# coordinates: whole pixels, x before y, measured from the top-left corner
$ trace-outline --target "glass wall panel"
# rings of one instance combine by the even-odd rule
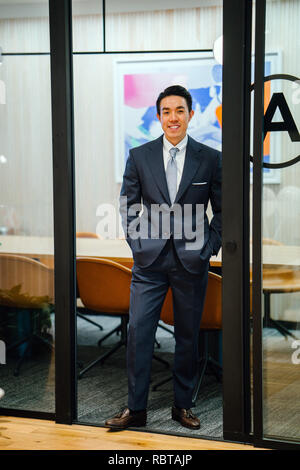
[[[125,241],[119,218],[119,200],[122,178],[129,149],[154,139],[162,134],[161,126],[156,118],[155,102],[159,92],[171,84],[179,83],[186,86],[193,93],[195,114],[188,131],[193,138],[221,150],[221,112],[222,76],[221,65],[214,60],[212,52],[213,42],[221,34],[222,18],[222,8],[215,6],[209,17],[209,25],[206,29],[214,32],[205,45],[211,52],[171,53],[115,53],[73,54],[74,76],[74,106],[75,128],[77,268],[78,293],[77,304],[78,421],[101,425],[127,403],[126,336],[126,322],[114,309],[120,295],[125,293],[108,277],[93,283],[93,273],[81,266],[79,258],[90,257],[114,261],[129,269],[126,273],[130,281],[133,262],[131,250]],[[173,333],[173,325],[161,324],[157,331],[152,368],[152,379],[149,395],[150,424],[146,429],[172,433],[191,434],[169,419],[170,405],[173,399],[173,386],[171,380],[154,391],[151,387],[163,379],[172,377],[171,369],[166,368],[172,364],[175,343]],[[164,49],[175,50],[180,46],[169,40],[168,33],[157,42],[154,34],[151,42],[141,44],[137,38],[128,43],[133,27],[128,28],[124,7],[144,5],[147,13],[138,17],[139,30],[150,26],[148,15],[152,13],[145,2],[114,3],[106,1],[106,45],[111,49],[134,51]],[[195,411],[202,420],[202,429],[192,434],[222,437],[222,386],[215,376],[207,373],[201,387]],[[219,360],[220,337],[217,333],[212,340],[213,355]],[[195,16],[193,23],[196,32],[200,29],[198,12],[191,10]],[[116,14],[118,29],[112,31],[109,19]],[[158,411],[161,406],[167,417],[165,425],[161,423]],[[151,23],[156,32],[162,24],[156,15]],[[136,81],[135,94],[131,95],[128,77]],[[194,48],[194,43],[190,44],[189,50]],[[129,298],[129,283],[126,290]]]
[[[50,51],[49,29],[49,11],[48,0],[29,1],[11,0],[0,0],[0,46],[4,52],[14,53],[41,52],[45,53]]]
[[[264,162],[277,167],[264,169],[263,196],[263,215],[262,236],[264,321],[263,336],[263,402],[264,436],[296,440],[300,440],[300,405],[299,401],[300,387],[300,199],[300,67],[299,59],[300,47],[299,39],[300,1],[271,1],[267,1],[265,43],[265,75],[284,74],[282,78],[265,80],[265,121]]]
[[[54,391],[54,270],[53,247],[52,171],[50,55],[21,55],[3,55],[0,70],[0,284],[0,343],[1,347],[0,386],[6,393],[0,405],[5,408],[49,412],[55,412]],[[48,20],[36,19],[36,23],[31,23],[30,30],[33,38],[37,41],[43,31],[41,39],[48,36]],[[21,9],[17,18],[16,34],[19,42],[17,48],[26,42],[28,23],[27,17],[21,18]],[[2,34],[4,22],[0,21],[0,38],[6,38]],[[5,46],[11,47],[6,41]]]

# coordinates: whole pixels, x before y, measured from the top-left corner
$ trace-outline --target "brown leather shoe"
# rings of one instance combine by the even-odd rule
[[[192,429],[199,429],[200,427],[200,420],[194,415],[190,409],[180,409],[174,406],[172,408],[172,419],[179,422],[182,426]]]
[[[135,412],[133,415],[128,407],[124,409],[114,417],[106,420],[105,425],[111,428],[118,429],[125,429],[129,427],[140,427],[146,425],[147,418],[147,414],[146,410]]]

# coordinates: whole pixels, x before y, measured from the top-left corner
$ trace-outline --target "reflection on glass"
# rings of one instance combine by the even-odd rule
[[[266,86],[269,93],[269,107],[266,111],[269,133],[265,139],[265,161],[277,164],[278,168],[265,169],[263,195],[263,287],[264,309],[263,349],[264,435],[290,439],[300,439],[300,407],[299,403],[300,385],[300,217],[300,162],[295,162],[287,166],[281,165],[300,155],[300,116],[299,83],[285,79],[278,79],[267,82]],[[272,2],[267,2],[266,53],[275,53],[278,68],[275,73],[282,73],[300,77],[298,29],[300,14],[299,2]],[[277,122],[281,123],[281,131],[275,131]]]
[[[3,62],[0,68],[0,83],[5,84],[5,98],[0,100],[0,291],[0,387],[6,392],[1,401],[2,408],[48,412],[55,412],[54,391],[55,378],[54,373],[54,271],[53,248],[51,112],[50,75],[50,56],[25,56],[17,54],[13,56],[3,56]],[[36,18],[32,22],[20,13],[29,11],[25,2],[14,20],[0,19],[0,30],[4,32],[8,21],[11,27],[15,27],[19,38],[26,49],[26,32],[30,30],[30,37],[38,38],[41,30],[46,36],[48,29],[48,19]],[[6,8],[5,12],[13,13],[14,2],[10,3],[11,8]],[[3,17],[3,4],[1,4],[1,12]]]

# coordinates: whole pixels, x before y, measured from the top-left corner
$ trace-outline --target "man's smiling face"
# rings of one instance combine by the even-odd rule
[[[160,116],[158,113],[157,116],[161,123],[162,128],[167,139],[175,146],[185,137],[189,122],[194,114],[193,109],[189,112],[186,100],[180,96],[172,95],[166,97],[161,100],[160,105]]]

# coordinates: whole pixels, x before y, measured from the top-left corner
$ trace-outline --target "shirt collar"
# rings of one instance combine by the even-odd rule
[[[178,148],[180,152],[181,151],[187,146],[188,137],[187,133],[184,138],[176,145],[176,148]],[[175,147],[174,146],[174,145],[168,141],[164,134],[163,139],[163,144],[165,149],[169,152],[170,149]]]

